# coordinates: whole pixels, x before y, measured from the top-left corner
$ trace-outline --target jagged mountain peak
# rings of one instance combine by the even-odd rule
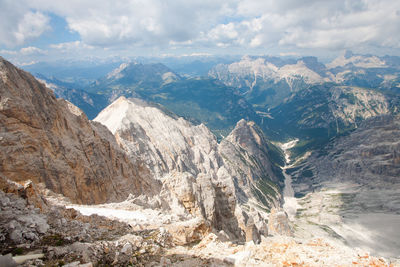
[[[149,75],[162,76],[167,73],[169,73],[175,77],[175,79],[180,79],[180,77],[165,65],[161,63],[151,63],[145,64],[134,61],[135,62],[127,62],[123,63],[117,68],[112,71],[106,75],[106,79],[113,80],[119,80],[127,76],[132,75],[139,75],[138,79],[139,78],[143,78],[143,75]]]
[[[118,67],[105,76],[99,79],[91,85],[88,91],[93,92],[102,92],[109,97],[110,102],[116,99],[118,96],[123,95],[138,97],[137,91],[141,92],[141,90],[155,90],[165,85],[182,79],[181,77],[168,67],[161,63],[150,63],[146,64],[135,62],[129,62],[127,63],[123,63]]]
[[[287,81],[295,79],[302,78],[307,82],[312,84],[324,82],[324,80],[319,73],[324,74],[321,70],[321,65],[316,63],[317,61],[306,58],[278,66],[268,60],[268,59],[260,57],[256,58],[245,56],[239,62],[235,62],[229,65],[221,64],[218,65],[209,72],[210,76],[221,80],[227,84],[241,88],[242,87],[248,87],[252,88],[258,84],[256,83],[264,82],[271,80],[275,83],[281,80],[287,80]],[[241,80],[245,80],[240,84],[237,83]]]
[[[267,145],[262,143],[266,140],[260,137],[253,122],[239,121],[236,128],[252,131],[254,136],[247,137],[260,139],[255,141],[257,149],[245,144],[241,145],[234,141],[224,141],[218,144],[215,137],[206,126],[202,124],[195,126],[182,118],[167,114],[158,107],[141,100],[121,97],[99,114],[95,121],[102,123],[108,127],[114,133],[119,144],[128,154],[133,159],[141,159],[151,171],[155,178],[163,183],[161,194],[172,210],[185,210],[191,214],[205,218],[217,229],[232,234],[237,237],[241,236],[239,228],[245,230],[257,221],[257,232],[267,233],[265,221],[257,218],[260,205],[266,209],[279,206],[280,200],[279,187],[275,183],[280,181],[275,175],[271,161],[267,157],[265,152]],[[240,210],[245,199],[251,199],[253,204],[246,204],[253,206],[256,210],[254,214],[235,210]],[[251,181],[260,181],[264,180],[263,189],[256,189],[259,195],[252,191]],[[264,188],[271,188],[275,194],[268,198],[264,196]],[[246,137],[238,129],[237,138],[243,141]],[[251,169],[257,161],[256,170]],[[250,216],[256,216],[251,220],[246,220]],[[241,161],[247,157],[252,159]]]
[[[120,97],[101,112],[94,120],[103,124],[109,128],[111,132],[115,134],[124,147],[132,154],[145,157],[144,161],[148,163],[149,169],[153,169],[159,179],[169,171],[176,168],[180,171],[187,171],[195,175],[199,169],[205,169],[201,165],[201,160],[210,156],[205,155],[216,147],[217,143],[214,135],[202,124],[196,126],[187,121],[182,118],[170,113],[166,113],[157,106],[135,98]],[[194,163],[183,155],[201,153],[206,153],[199,158],[198,155],[194,156]],[[212,159],[215,165],[218,165],[218,159]],[[141,151],[137,151],[137,146],[142,147]],[[147,155],[142,153],[143,149],[147,151]],[[133,139],[127,136],[136,136]]]
[[[299,91],[312,85],[324,83],[329,80],[324,66],[314,60],[307,58],[296,60],[277,60],[266,57],[256,57],[258,58],[245,57],[240,61],[229,64],[219,64],[209,71],[209,76],[217,79],[221,81],[226,85],[238,88],[247,100],[259,108],[267,106],[275,106],[280,103],[293,92]]]
[[[244,142],[251,141],[256,141],[257,144],[261,145],[260,134],[262,137],[262,133],[261,133],[259,128],[257,127],[253,121],[247,121],[243,119],[241,119],[236,125],[232,132],[228,135],[226,139],[230,141],[236,142],[240,144]]]
[[[130,64],[136,64],[134,63],[122,63],[119,67],[113,70],[109,73],[106,75],[107,79],[117,79],[122,77],[124,75],[121,72],[127,68]]]
[[[369,55],[364,55],[354,54],[353,52],[346,50],[340,55],[331,62],[332,63],[327,64],[327,67],[331,69],[339,67],[350,67],[367,68],[365,69],[374,68],[382,68],[387,67],[386,61],[382,59],[377,56]]]

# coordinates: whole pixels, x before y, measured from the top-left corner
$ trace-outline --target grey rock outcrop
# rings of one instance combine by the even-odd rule
[[[162,184],[160,195],[163,202],[162,206],[184,216],[188,214],[201,218],[210,223],[212,228],[218,231],[222,230],[233,239],[244,239],[246,232],[257,239],[260,232],[267,234],[266,216],[258,213],[280,205],[279,185],[278,168],[269,158],[271,145],[267,141],[260,130],[252,123],[241,121],[229,137],[219,145],[215,137],[203,124],[195,126],[182,118],[166,113],[155,106],[138,99],[128,99],[121,97],[100,113],[94,120],[107,126],[116,137],[117,141],[132,159],[141,159]]]
[[[15,67],[4,59],[0,58],[0,172],[5,178],[20,182],[30,180],[36,183],[44,183],[46,187],[57,193],[61,193],[73,202],[90,204],[111,201],[123,200],[131,193],[137,194],[144,193],[151,195],[158,192],[159,187],[157,182],[152,181],[149,170],[139,162],[132,162],[118,146],[113,135],[103,126],[97,123],[91,123],[81,111],[70,103],[64,100],[57,100],[51,91],[29,74]]]
[[[151,231],[134,232],[129,225],[96,215],[84,216],[75,210],[48,204],[46,209],[41,210],[29,204],[32,200],[28,191],[32,189],[23,187],[18,190],[24,198],[15,193],[6,193],[0,189],[0,266],[17,266],[13,259],[22,266],[42,266],[58,264],[73,266],[93,266],[104,264],[115,266],[126,266],[130,264],[140,264],[149,260],[151,256],[159,254],[162,248],[171,246],[171,237],[165,229],[159,229]],[[14,186],[11,181],[9,189]],[[25,254],[18,256],[14,254]],[[15,257],[11,256],[10,251]]]
[[[362,123],[358,129],[346,136],[338,138],[330,143],[321,150],[317,151],[297,168],[292,169],[294,180],[295,191],[300,192],[308,192],[322,186],[327,182],[351,182],[371,189],[376,188],[386,189],[395,187],[399,188],[400,180],[400,142],[400,121],[398,116],[393,116],[387,115],[371,118]]]
[[[261,129],[256,126],[254,122],[248,122],[242,120],[237,123],[235,128],[219,145],[219,152],[223,159],[226,167],[234,182],[239,203],[248,205],[249,199],[253,197],[259,201],[268,209],[275,207],[279,207],[282,199],[281,192],[282,183],[284,179],[281,173],[281,169],[278,164],[282,161],[279,151],[271,144],[266,139]]]

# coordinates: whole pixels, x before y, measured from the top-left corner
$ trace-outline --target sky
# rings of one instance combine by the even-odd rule
[[[233,54],[299,56],[312,55],[326,57],[333,57],[344,50],[351,50],[359,54],[393,55],[400,56],[400,0],[217,0],[17,0],[0,0],[0,55],[21,65],[28,64],[38,61],[75,58],[97,58],[143,56],[196,55],[224,55]]]

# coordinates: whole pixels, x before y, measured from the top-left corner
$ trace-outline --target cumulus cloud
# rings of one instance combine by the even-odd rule
[[[191,1],[181,0],[166,1],[160,0],[118,0],[112,1],[104,0],[100,0],[93,4],[93,1],[85,0],[78,1],[74,0],[69,1],[61,6],[57,1],[39,0],[31,0],[30,5],[35,8],[44,9],[59,15],[65,17],[70,29],[78,33],[81,37],[82,41],[90,45],[105,46],[114,46],[123,44],[142,45],[167,45],[171,42],[183,42],[194,39],[203,31],[207,31],[213,27],[223,15],[223,10],[229,13],[234,11],[231,5],[222,0],[195,0]]]
[[[256,48],[281,47],[289,51],[300,49],[323,49],[338,50],[363,46],[384,47],[400,49],[400,1],[396,0],[279,0],[266,0],[262,1],[252,0],[166,0],[99,0],[95,2],[88,0],[70,0],[61,5],[59,1],[49,0],[23,0],[19,1],[3,0],[0,4],[0,42],[7,45],[20,44],[39,36],[48,29],[49,20],[46,14],[52,13],[64,18],[70,30],[79,34],[80,41],[52,46],[52,49],[65,50],[99,47],[113,48],[146,47],[176,48],[227,47]]]
[[[16,55],[18,52],[17,51],[2,49],[0,51],[0,55]]]
[[[29,47],[25,47],[20,49],[20,53],[24,55],[43,55],[47,54],[47,51],[41,49],[36,47],[30,46]]]
[[[271,0],[261,1],[251,1],[243,0],[238,5],[237,14],[246,17],[244,21],[235,24],[239,29],[245,22],[252,23],[257,19],[259,26],[257,31],[253,30],[253,34],[247,31],[252,37],[248,40],[250,45],[259,46],[271,44],[278,46],[285,46],[303,48],[343,49],[356,47],[361,45],[400,48],[400,28],[396,25],[400,25],[400,2],[393,0],[340,0],[336,1],[324,0],[309,0],[303,1],[287,0],[275,1]]]
[[[0,45],[2,44],[11,47],[23,44],[27,41],[38,37],[50,28],[49,25],[49,18],[40,11],[32,11],[24,1],[19,1],[5,0],[0,2]]]
[[[71,42],[67,42],[56,44],[52,44],[48,47],[61,51],[62,52],[67,52],[71,50],[75,50],[80,49],[78,50],[87,49],[93,49],[94,47],[81,42],[82,41],[73,41]]]
[[[17,29],[13,33],[17,45],[18,44],[23,44],[27,40],[38,37],[47,30],[51,29],[50,28],[49,23],[49,18],[40,12],[30,12],[25,13],[21,20],[18,23]]]

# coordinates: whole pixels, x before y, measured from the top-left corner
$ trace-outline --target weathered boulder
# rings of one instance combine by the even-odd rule
[[[273,235],[285,235],[289,236],[292,235],[292,231],[290,227],[288,217],[286,213],[282,210],[276,209],[272,209],[269,215],[268,226],[268,233],[272,234]]]

